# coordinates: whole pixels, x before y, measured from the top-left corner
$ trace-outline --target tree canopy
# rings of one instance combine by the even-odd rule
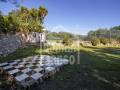
[[[48,32],[47,37],[47,39],[52,40],[56,40],[54,39],[58,40],[62,40],[67,37],[67,38],[72,39],[76,39],[78,36],[68,32]]]
[[[48,11],[45,7],[41,6],[37,9],[34,8],[30,9],[27,8],[22,6],[20,9],[14,11],[14,10],[10,12],[7,16],[2,15],[2,13],[0,13],[0,33],[8,33],[15,32],[13,33],[18,32],[33,32],[31,31],[36,32],[43,32],[43,27],[44,29],[43,25],[45,17],[48,15]]]
[[[109,29],[99,29],[92,31],[91,30],[88,34],[88,37],[89,39],[93,37],[103,38],[101,37],[106,38],[112,38],[116,39],[120,38],[120,26],[115,26]]]

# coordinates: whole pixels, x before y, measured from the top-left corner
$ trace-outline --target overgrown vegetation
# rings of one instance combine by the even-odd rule
[[[120,39],[120,26],[115,26],[109,29],[107,29],[101,28],[93,31],[89,31],[88,33],[88,37],[89,39],[93,37],[104,38],[109,38],[116,39],[114,40]]]
[[[48,31],[46,32],[47,34],[47,39],[50,40],[62,40],[66,37],[70,38],[71,39],[79,39],[79,36],[77,35],[72,34],[74,33],[66,32],[52,32]]]
[[[72,44],[72,39],[66,36],[66,38],[65,36],[62,42],[64,45],[68,45],[67,46]]]
[[[42,32],[44,27],[43,28],[43,23],[46,16],[47,16],[48,12],[46,8],[42,6],[41,6],[37,9],[33,8],[31,9],[25,8],[27,7],[22,7],[19,9],[11,12],[6,16],[2,15],[2,13],[0,13],[0,33],[5,33],[3,34],[9,33],[13,33],[20,32],[24,33],[22,32],[26,33],[31,32]]]
[[[109,29],[101,29],[103,28],[92,31],[89,31],[87,37],[84,39],[91,41],[92,43],[92,45],[95,46],[98,44],[93,45],[93,41],[94,42],[96,41],[92,39],[95,38],[99,39],[101,44],[105,45],[109,43],[110,44],[115,44],[113,43],[120,44],[120,26],[115,26]]]
[[[109,40],[106,38],[100,38],[100,44],[101,42],[104,46],[105,45],[109,43]]]
[[[101,41],[97,38],[93,38],[92,37],[91,42],[93,46],[97,46],[100,42]]]

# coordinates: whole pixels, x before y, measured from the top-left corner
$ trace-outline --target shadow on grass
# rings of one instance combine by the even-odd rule
[[[106,52],[106,48],[90,48],[89,47],[86,49],[90,49],[90,51],[85,49],[84,48],[80,50],[80,53],[77,52],[79,51],[69,50],[66,52],[63,50],[52,50],[48,52],[42,52],[42,54],[46,54],[59,57],[60,56],[64,57],[66,54],[67,56],[66,58],[70,60],[70,55],[74,56],[75,62],[74,64],[64,66],[62,70],[56,74],[55,73],[55,78],[50,79],[41,84],[40,86],[32,88],[31,90],[69,90],[120,90],[120,69],[119,71],[120,65],[120,56],[115,57],[114,53],[110,52]],[[40,48],[31,47],[27,48],[16,51],[16,53],[12,54],[7,57],[3,58],[0,58],[1,61],[6,60],[11,60],[29,56],[32,55],[41,54],[35,51],[39,49]],[[116,51],[118,49],[114,48],[116,49],[113,48],[112,50]],[[78,64],[78,58],[79,60],[80,60],[80,64]],[[79,59],[78,56],[79,54],[80,58]]]
[[[92,52],[83,50],[80,50],[80,64],[77,64],[77,61],[75,64],[71,65],[69,65],[65,66],[63,70],[57,74],[56,74],[54,79],[52,79],[49,81],[45,83],[41,86],[41,90],[52,90],[54,88],[56,90],[56,89],[61,90],[81,90],[79,89],[86,90],[119,90],[120,88],[120,69],[119,71],[120,65],[120,57],[116,58],[112,56],[109,56],[103,53],[103,51],[96,51]],[[61,55],[69,55],[67,56],[74,55],[75,57],[76,62],[77,60],[77,56],[78,52],[66,52],[54,51],[49,54],[58,56]]]
[[[36,52],[36,50],[41,49],[39,47],[31,46],[28,47],[22,48],[15,50],[17,51],[13,53],[8,55],[9,56],[4,57],[0,57],[0,61],[1,63],[4,62],[12,60],[21,59],[26,57],[36,55],[40,53]]]
[[[103,48],[99,47],[94,47],[86,46],[88,47],[84,47],[86,48],[94,50],[100,52],[102,52],[111,54],[120,55],[120,48],[118,47],[101,47]]]

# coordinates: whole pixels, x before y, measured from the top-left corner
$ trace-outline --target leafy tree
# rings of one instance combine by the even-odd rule
[[[40,18],[41,23],[43,24],[44,20],[44,18],[48,15],[48,11],[45,7],[41,6],[40,6],[38,11],[38,15]]]
[[[71,39],[76,39],[78,36],[71,33],[65,32],[50,32],[47,34],[47,38],[51,40],[52,39],[53,40],[57,40],[55,39],[59,40],[63,40],[66,36],[67,37]]]
[[[120,24],[119,26],[115,26],[110,29],[112,30],[120,30]]]
[[[104,44],[105,45],[109,43],[109,40],[106,38],[100,38],[100,43]]]
[[[25,7],[22,6],[20,9],[12,11],[6,16],[2,16],[4,15],[0,14],[0,32],[5,33],[15,33],[19,32],[23,33],[36,32],[43,32],[43,28],[44,28],[43,26],[44,20],[48,13],[47,9],[45,7],[41,7],[38,9],[34,9],[36,8],[29,9]]]
[[[62,43],[65,45],[71,45],[72,44],[72,40],[68,37],[67,36],[63,39]]]
[[[0,10],[0,33],[4,32],[4,19]]]
[[[88,32],[88,37],[90,38],[97,37],[101,38],[102,37],[108,37],[109,33],[107,32],[110,30],[106,29],[96,29],[98,30]]]
[[[90,39],[93,37],[102,38],[106,38],[110,39],[111,38],[116,39],[120,38],[120,26],[114,26],[114,27],[107,29],[101,29],[103,28],[92,31],[89,32],[87,38]]]
[[[97,38],[93,38],[92,37],[91,42],[93,46],[97,46],[100,42],[101,41]]]

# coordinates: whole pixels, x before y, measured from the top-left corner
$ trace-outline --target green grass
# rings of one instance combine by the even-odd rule
[[[36,87],[36,89],[47,90],[120,90],[120,52],[119,54],[120,48],[108,47],[79,47],[81,48],[76,47],[70,51],[73,51],[74,49],[74,52],[70,52],[69,47],[67,47],[67,52],[64,51],[65,48],[51,48],[43,50],[42,50],[37,47],[27,47],[29,48],[20,49],[18,50],[14,53],[6,57],[2,57],[0,58],[0,62],[17,59],[25,57],[32,55],[41,54],[46,54],[58,56],[62,56],[67,55],[68,57],[66,58],[70,59],[69,58],[72,54],[75,58],[75,64],[71,65],[64,66],[62,70],[56,74],[55,73],[55,77],[46,81],[41,85],[38,87]],[[78,60],[78,53],[80,56],[80,64],[77,64]],[[80,51],[80,53],[77,52]]]
[[[39,54],[41,54],[36,51],[39,50],[39,51],[42,50],[38,47],[32,46],[28,47],[27,47],[16,50],[17,51],[5,57],[0,57],[0,63],[8,61],[13,60],[24,58],[26,57],[35,55]]]

